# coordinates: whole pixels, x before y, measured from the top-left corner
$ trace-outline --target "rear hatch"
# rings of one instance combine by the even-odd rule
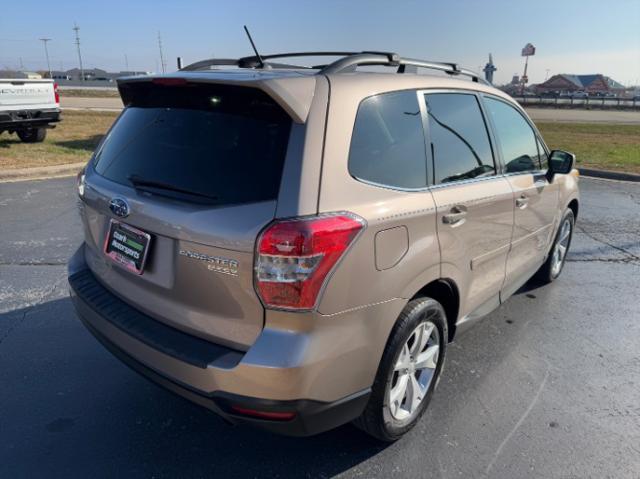
[[[0,79],[0,111],[8,111],[32,109],[50,109],[57,108],[58,104],[55,97],[53,80],[4,79]]]
[[[126,108],[96,152],[87,169],[81,207],[86,236],[88,264],[100,281],[115,294],[157,320],[212,341],[245,350],[253,343],[263,327],[264,311],[253,285],[254,242],[261,229],[273,219],[292,122],[290,116],[271,98],[260,89],[241,86],[186,82],[177,78],[128,83],[120,86]],[[107,256],[106,249],[114,237],[113,227],[121,234],[133,233],[123,243],[147,255],[140,275],[129,265],[121,265],[122,257]],[[151,239],[145,249],[146,235]],[[111,226],[115,220],[122,225]]]

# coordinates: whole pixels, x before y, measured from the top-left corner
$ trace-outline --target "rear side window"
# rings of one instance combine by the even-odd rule
[[[533,130],[521,113],[511,106],[502,101],[487,97],[485,103],[488,111],[492,118],[495,127],[497,139],[501,149],[507,173],[513,173],[535,171],[541,168],[536,137]]]
[[[476,95],[457,93],[437,93],[425,95],[431,144],[434,162],[434,184],[438,184],[464,180],[478,177],[494,175],[496,171],[487,129]]]
[[[289,116],[264,93],[256,89],[197,84],[175,86],[155,85],[146,82],[123,89],[123,97],[127,107],[95,155],[95,168],[98,173],[115,182],[140,188],[152,193],[184,201],[226,205],[271,200],[277,198],[291,125]]]
[[[350,174],[359,179],[386,186],[411,189],[427,187],[427,166],[424,135],[419,105],[415,91],[402,91],[372,96],[362,101],[359,107],[352,136],[348,164]]]

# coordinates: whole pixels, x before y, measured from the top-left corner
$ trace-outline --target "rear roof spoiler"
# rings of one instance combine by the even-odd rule
[[[295,123],[305,123],[308,115],[315,90],[316,76],[304,76],[263,78],[252,74],[241,78],[222,75],[214,76],[204,76],[183,70],[173,74],[158,76],[144,76],[126,77],[117,79],[118,88],[124,85],[132,83],[152,83],[157,79],[168,85],[182,81],[186,84],[191,83],[211,83],[232,85],[250,88],[256,88],[262,90],[268,95],[286,111]]]

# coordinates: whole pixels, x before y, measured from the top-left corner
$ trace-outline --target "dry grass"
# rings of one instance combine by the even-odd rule
[[[59,93],[61,97],[73,97],[96,98],[116,98],[120,96],[117,89],[111,89],[112,87],[101,89],[60,89]]]
[[[29,144],[21,143],[17,136],[4,133],[0,135],[0,170],[18,168],[67,164],[88,160],[96,146],[117,116],[117,112],[71,111],[63,112],[63,120],[54,130],[48,130],[47,138],[43,143]],[[551,122],[538,122],[538,126],[548,145],[553,149],[562,149],[576,153],[579,166],[594,168],[640,173],[640,125],[587,124]]]
[[[538,127],[549,147],[553,149],[561,149],[575,153],[577,158],[578,166],[590,168],[621,171],[635,173],[640,173],[640,125],[600,124],[545,122],[537,122]]]
[[[5,132],[0,135],[0,171],[8,169],[57,165],[87,161],[98,143],[116,118],[118,113],[104,112],[64,111],[62,122],[58,123],[55,129],[50,129],[44,142],[31,144],[21,143],[18,137],[14,134],[10,135]]]

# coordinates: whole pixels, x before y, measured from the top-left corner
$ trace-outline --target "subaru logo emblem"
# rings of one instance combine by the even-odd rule
[[[113,198],[109,205],[110,210],[117,216],[122,218],[127,217],[130,213],[130,209],[128,204],[125,199],[119,198]]]

